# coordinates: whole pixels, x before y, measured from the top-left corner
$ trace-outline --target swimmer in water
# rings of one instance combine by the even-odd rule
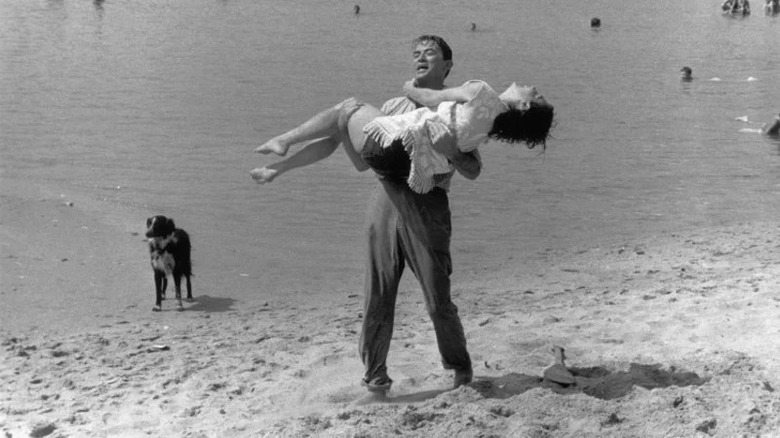
[[[359,15],[360,13],[360,7],[359,5],[355,5],[354,8],[354,13],[355,15]]]
[[[688,82],[692,81],[693,77],[692,76],[692,70],[690,67],[684,66],[680,71],[681,76],[681,80],[684,82]]]
[[[748,0],[735,0],[732,5],[730,13],[735,14],[750,15],[750,6]]]
[[[780,113],[774,117],[772,122],[765,124],[762,128],[762,134],[769,136],[776,137],[780,136]]]
[[[722,3],[721,8],[724,12],[724,14],[735,14],[750,15],[750,6],[748,0],[726,0]]]
[[[766,0],[766,2],[764,8],[766,15],[774,15],[780,13],[780,0]]]
[[[760,129],[750,128],[744,128],[740,130],[740,132],[757,133],[772,137],[780,137],[780,114],[777,114],[771,122],[764,124]],[[736,120],[742,121],[746,123],[753,123],[748,120],[747,115],[742,117],[737,117]]]

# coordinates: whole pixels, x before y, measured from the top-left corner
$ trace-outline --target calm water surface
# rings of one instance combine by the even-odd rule
[[[362,230],[366,201],[375,181],[370,174],[352,172],[342,152],[306,171],[291,172],[269,186],[255,186],[247,172],[272,160],[250,153],[258,143],[352,94],[376,105],[397,94],[410,72],[410,39],[421,33],[440,33],[455,50],[455,66],[449,84],[481,77],[500,89],[513,81],[537,86],[556,107],[559,122],[545,154],[493,143],[483,146],[485,170],[476,183],[456,178],[453,187],[455,281],[462,275],[525,260],[539,251],[632,240],[654,233],[754,220],[776,220],[780,211],[780,146],[777,141],[738,131],[751,125],[733,120],[746,115],[758,124],[780,112],[780,17],[765,17],[760,11],[742,20],[722,16],[715,0],[625,2],[600,0],[578,5],[563,0],[485,1],[433,1],[361,2],[361,16],[352,15],[353,1],[194,0],[180,3],[160,0],[3,0],[0,4],[0,144],[2,170],[7,177],[43,181],[86,192],[107,205],[170,215],[195,236],[200,280],[218,289],[220,275],[250,273],[245,289],[228,292],[239,299],[253,300],[295,290],[332,292],[359,291],[362,284]],[[696,81],[680,84],[678,70],[691,65]],[[593,16],[601,17],[602,29],[593,32],[588,24]]]

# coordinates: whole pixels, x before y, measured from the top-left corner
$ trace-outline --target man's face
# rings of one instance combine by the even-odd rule
[[[418,87],[423,88],[439,89],[443,88],[444,78],[452,66],[452,60],[444,60],[442,51],[434,41],[425,41],[418,43],[413,51],[413,61],[414,75]]]

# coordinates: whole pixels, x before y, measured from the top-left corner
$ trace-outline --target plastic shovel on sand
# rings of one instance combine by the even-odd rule
[[[574,375],[567,369],[564,361],[565,359],[564,348],[557,346],[551,346],[551,352],[554,357],[554,363],[544,370],[543,375],[544,379],[548,380],[555,383],[567,386],[575,383]]]

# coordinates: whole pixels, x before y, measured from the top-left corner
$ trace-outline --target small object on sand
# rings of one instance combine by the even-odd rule
[[[574,375],[567,369],[564,361],[565,359],[564,349],[559,346],[552,346],[551,351],[554,357],[554,363],[543,371],[543,377],[547,380],[563,385],[567,386],[575,383]]]
[[[159,345],[154,345],[146,351],[149,352],[166,351],[170,350],[170,347],[166,345],[158,344]]]
[[[45,422],[41,422],[34,425],[33,426],[29,436],[34,438],[38,438],[47,436],[55,432],[57,428],[54,423]],[[11,436],[11,434],[7,432],[6,436]]]

